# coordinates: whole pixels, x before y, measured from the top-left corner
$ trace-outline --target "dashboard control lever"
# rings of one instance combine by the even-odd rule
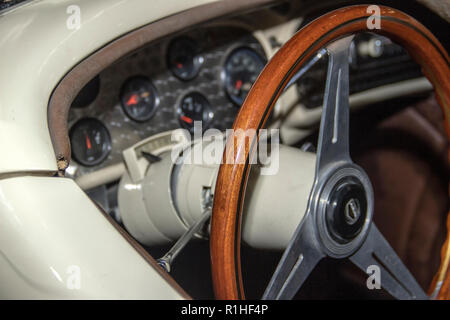
[[[201,218],[194,223],[177,241],[165,255],[161,258],[157,260],[158,264],[167,272],[170,272],[171,268],[171,264],[172,264],[174,260],[181,251],[200,229],[201,229],[211,216],[212,212],[212,206],[208,205],[203,212]]]
[[[161,157],[158,156],[146,151],[142,151],[141,153],[144,158],[150,163],[155,163],[161,161]]]

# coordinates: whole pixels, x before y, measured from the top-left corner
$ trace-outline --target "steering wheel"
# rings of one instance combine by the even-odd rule
[[[216,185],[211,230],[211,251],[212,271],[215,295],[219,299],[244,299],[240,257],[240,233],[244,198],[251,161],[257,147],[259,136],[255,136],[249,141],[238,134],[252,129],[258,131],[263,128],[276,101],[295,74],[319,49],[326,48],[329,56],[329,63],[319,135],[315,176],[305,215],[293,235],[263,295],[264,299],[291,299],[320,260],[327,256],[341,259],[348,258],[365,273],[370,265],[380,266],[382,277],[381,286],[396,299],[428,299],[427,295],[421,288],[372,221],[373,205],[373,192],[369,179],[363,169],[352,162],[349,151],[349,70],[348,60],[349,48],[354,34],[361,32],[375,32],[388,37],[402,45],[422,68],[424,73],[434,86],[436,97],[445,114],[445,128],[450,136],[450,75],[448,54],[436,38],[418,21],[396,9],[380,6],[380,16],[373,17],[367,5],[358,5],[335,10],[315,20],[296,33],[277,53],[268,63],[251,89],[233,125],[234,133],[228,139]],[[442,250],[441,265],[430,289],[430,294],[438,298],[450,298],[450,274],[448,270],[450,251],[448,235]],[[379,29],[369,29],[368,19],[379,18]]]

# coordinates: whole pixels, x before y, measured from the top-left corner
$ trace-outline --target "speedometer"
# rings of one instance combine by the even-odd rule
[[[235,49],[227,58],[224,69],[225,77],[225,89],[232,101],[238,105],[242,105],[243,102],[255,81],[264,67],[266,61],[254,50],[247,47],[240,47],[242,48]]]

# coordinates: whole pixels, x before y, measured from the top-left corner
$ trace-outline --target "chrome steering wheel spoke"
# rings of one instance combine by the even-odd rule
[[[292,299],[317,264],[325,255],[321,252],[314,234],[314,227],[311,215],[308,215],[299,226],[294,237],[285,251],[278,266],[263,295],[263,299]]]
[[[372,270],[371,266],[375,266],[379,268],[380,274],[380,285],[395,298],[408,300],[413,299],[429,299],[425,293],[398,256],[374,224],[372,224],[367,237],[363,244],[357,252],[349,258],[357,267],[367,274],[372,275]]]
[[[324,98],[324,102],[321,120],[318,144],[316,171],[316,180],[320,180],[324,174],[324,170],[330,165],[335,165],[344,162],[351,163],[349,148],[349,52],[349,48],[354,36],[350,36],[332,43],[327,48],[329,57],[327,77]]]
[[[378,265],[383,271],[381,285],[396,298],[405,299],[426,299],[426,295],[378,230],[372,223],[373,209],[373,191],[369,179],[364,170],[352,162],[349,150],[349,49],[354,36],[348,36],[332,43],[326,47],[329,58],[323,108],[320,126],[314,183],[310,194],[305,216],[294,233],[263,295],[263,299],[292,299],[319,261],[326,256],[342,259],[348,258],[365,272],[371,264]]]
[[[326,50],[329,56],[329,62],[324,103],[320,128],[314,185],[310,197],[307,211],[303,220],[297,228],[276,269],[263,295],[263,299],[292,299],[317,264],[326,254],[322,249],[317,234],[316,215],[317,201],[314,200],[320,188],[320,181],[325,180],[329,168],[337,164],[350,163],[348,136],[349,126],[349,110],[348,54],[353,35],[332,43]],[[325,50],[321,50],[318,54],[323,54]]]

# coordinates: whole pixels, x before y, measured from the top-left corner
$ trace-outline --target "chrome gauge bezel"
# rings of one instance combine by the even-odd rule
[[[107,159],[112,149],[112,142],[111,135],[108,129],[104,123],[99,120],[95,118],[87,117],[79,120],[71,126],[69,133],[71,148],[72,156],[75,161],[80,164],[87,167],[92,167],[100,164]],[[76,143],[81,143],[78,141],[76,141],[74,136],[79,127],[85,124],[87,122],[97,123],[95,124],[104,131],[104,136],[105,140],[102,142],[102,152],[101,156],[91,161],[84,159],[75,151],[74,147]]]
[[[185,81],[189,81],[197,77],[204,62],[204,58],[200,51],[198,43],[190,37],[186,36],[181,36],[176,38],[172,39],[167,48],[167,56],[166,58],[168,67],[174,76],[181,80]],[[192,51],[192,61],[189,62],[192,64],[192,70],[186,74],[180,72],[180,69],[174,65],[171,57],[177,46],[183,46],[187,47],[188,45]]]
[[[230,75],[227,69],[227,65],[233,55],[240,51],[245,50],[251,52],[251,54],[259,59],[262,64],[262,70],[267,63],[267,59],[264,52],[260,50],[259,46],[252,46],[251,44],[241,43],[232,47],[226,54],[222,64],[222,70],[221,75],[222,85],[224,90],[226,94],[229,98],[235,105],[240,107],[245,99],[238,98],[229,91],[228,84],[229,79]]]
[[[209,128],[214,118],[214,114],[211,103],[204,93],[196,90],[192,90],[194,91],[189,91],[181,95],[177,102],[176,107],[176,114],[179,123],[181,127],[188,130],[192,135],[194,132],[194,127],[185,124],[180,118],[186,113],[182,109],[182,105],[184,100],[190,95],[195,95],[202,98],[206,104],[206,109],[203,109],[202,114],[202,132]]]
[[[127,117],[134,121],[139,122],[145,122],[150,120],[154,115],[159,107],[160,101],[159,95],[157,90],[155,86],[149,78],[145,76],[139,75],[140,76],[135,76],[127,79],[123,84],[120,91],[120,103],[122,107],[123,112],[125,113]],[[143,116],[137,116],[130,112],[129,108],[125,105],[124,98],[128,89],[127,87],[133,82],[137,81],[142,81],[147,86],[147,90],[151,91],[152,95],[152,106],[150,106],[151,110],[150,110]]]

